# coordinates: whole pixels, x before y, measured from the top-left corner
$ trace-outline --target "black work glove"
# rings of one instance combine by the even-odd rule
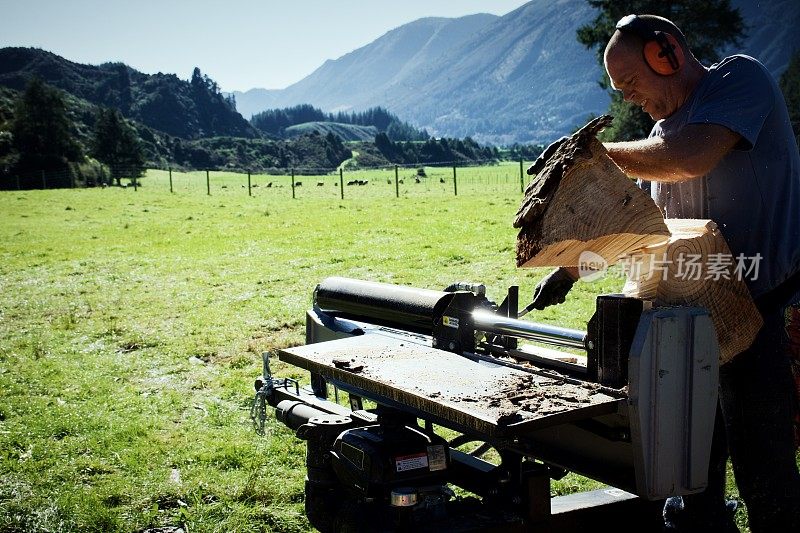
[[[568,138],[567,136],[563,136],[550,144],[540,155],[536,160],[527,170],[527,174],[532,175],[539,174],[547,162]]]
[[[538,283],[534,291],[533,301],[531,304],[532,309],[542,310],[547,307],[553,305],[563,303],[568,292],[570,291],[576,280],[571,277],[566,268],[558,268],[549,274]]]

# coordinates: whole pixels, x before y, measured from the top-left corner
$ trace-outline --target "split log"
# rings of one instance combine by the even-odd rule
[[[611,121],[610,117],[604,116],[592,121],[565,141],[550,157],[537,177],[527,187],[524,200],[515,218],[514,227],[521,228],[517,240],[517,265],[523,267],[554,266],[578,266],[582,253],[591,252],[602,257],[607,264],[613,264],[621,257],[646,247],[665,242],[670,235],[660,211],[646,193],[637,187],[608,156],[605,148],[596,138],[596,134]]]
[[[734,257],[716,224],[712,220],[666,219],[666,223],[672,234],[668,242],[650,247],[621,259],[628,280],[622,292],[626,295],[654,301],[655,306],[679,305],[704,307],[709,311],[717,333],[721,365],[751,345],[763,322],[744,281],[748,275],[753,275],[751,258],[740,258]]]
[[[528,185],[523,202],[515,217],[514,226],[520,229],[517,240],[517,265],[521,267],[555,266],[576,267],[584,274],[586,257],[603,267],[622,261],[629,278],[624,290],[627,295],[654,301],[654,305],[690,305],[708,308],[716,328],[720,349],[720,362],[724,363],[751,345],[763,321],[741,276],[736,270],[737,263],[716,224],[708,220],[665,220],[652,199],[634,184],[610,158],[595,135],[612,120],[605,116],[592,121],[561,144],[539,168],[537,177]],[[686,276],[688,256],[694,264],[699,264],[700,275]],[[720,269],[721,258],[727,258],[728,270]]]

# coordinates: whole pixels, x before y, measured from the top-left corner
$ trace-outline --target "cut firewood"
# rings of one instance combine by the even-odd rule
[[[651,199],[629,179],[609,157],[604,147],[596,138],[596,134],[610,122],[610,117],[604,116],[592,121],[565,141],[552,155],[536,178],[527,187],[524,200],[515,218],[514,227],[520,228],[517,243],[517,265],[523,267],[554,266],[578,266],[582,255],[591,252],[603,258],[607,264],[613,264],[622,256],[653,245],[665,242],[670,236],[662,215]]]
[[[711,220],[667,219],[666,223],[672,234],[668,242],[625,257],[622,262],[628,280],[623,290],[626,295],[651,300],[658,306],[680,305],[704,307],[709,311],[717,333],[720,350],[720,363],[725,363],[750,346],[763,323],[762,319],[744,282],[747,276],[753,276],[753,258],[734,257],[716,224]]]
[[[744,281],[746,272],[739,258],[733,257],[725,240],[714,222],[707,220],[665,220],[653,200],[633,183],[610,158],[595,135],[611,121],[605,116],[592,121],[557,147],[546,162],[537,164],[538,175],[527,187],[524,200],[515,217],[514,226],[520,229],[517,240],[517,265],[521,267],[555,266],[577,267],[582,275],[591,270],[622,262],[628,278],[624,291],[627,295],[653,301],[656,306],[684,305],[704,307],[709,310],[716,329],[720,348],[720,362],[724,363],[751,345],[763,322]]]

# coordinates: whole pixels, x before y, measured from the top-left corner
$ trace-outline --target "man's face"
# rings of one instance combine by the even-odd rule
[[[638,46],[631,46],[619,44],[607,52],[605,59],[606,69],[611,80],[612,87],[616,90],[621,91],[625,101],[631,102],[640,107],[655,120],[663,119],[671,115],[675,110],[668,97],[668,84],[664,77],[653,72],[645,63],[641,51]]]

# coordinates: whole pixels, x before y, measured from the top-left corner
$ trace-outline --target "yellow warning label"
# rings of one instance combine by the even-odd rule
[[[443,317],[442,322],[444,326],[445,326],[458,329],[459,325],[459,319],[454,317],[444,316]]]

